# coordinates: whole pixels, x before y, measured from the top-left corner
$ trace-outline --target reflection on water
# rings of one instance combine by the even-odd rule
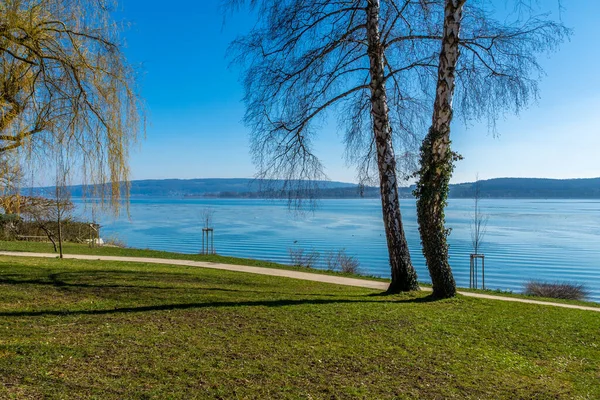
[[[208,207],[214,209],[215,246],[219,254],[289,263],[288,248],[297,247],[318,251],[322,254],[344,248],[348,253],[357,257],[364,273],[381,276],[390,276],[379,199],[349,200],[324,200],[316,211],[299,216],[288,211],[286,204],[262,200],[185,199],[163,198],[159,199],[131,199],[131,219],[123,218],[114,220],[106,216],[100,219],[103,237],[116,236],[132,247],[191,253],[199,252],[201,245],[201,212]],[[521,291],[524,282],[530,279],[557,280],[584,283],[591,292],[593,300],[600,301],[600,201],[580,200],[549,201],[531,200],[482,200],[481,205],[489,220],[482,249],[486,256],[486,287]],[[451,199],[446,214],[447,224],[452,230],[449,240],[452,266],[459,286],[468,286],[469,275],[470,229],[472,201],[465,199]],[[421,253],[416,221],[414,200],[403,200],[402,209],[406,232],[414,264],[422,282],[430,279]]]

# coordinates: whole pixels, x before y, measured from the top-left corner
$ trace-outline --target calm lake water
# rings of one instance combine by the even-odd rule
[[[389,276],[387,253],[379,199],[343,200],[323,200],[315,212],[299,216],[289,212],[286,204],[264,200],[250,200],[145,198],[131,200],[130,219],[122,218],[115,220],[106,216],[100,218],[103,238],[116,237],[132,247],[190,253],[199,253],[201,246],[202,211],[208,208],[213,210],[215,249],[220,254],[290,263],[289,248],[300,248],[319,251],[323,260],[326,253],[342,249],[358,259],[363,273],[385,277]],[[600,200],[485,200],[480,203],[483,211],[489,218],[482,248],[486,258],[486,288],[520,292],[525,282],[531,279],[583,283],[591,293],[591,300],[600,301]],[[458,286],[467,287],[469,283],[469,255],[472,251],[470,235],[470,225],[473,201],[468,199],[450,199],[446,214],[447,226],[453,229],[449,238],[451,263]],[[414,200],[405,199],[401,204],[404,222],[413,261],[422,282],[430,281],[420,247],[417,226]]]

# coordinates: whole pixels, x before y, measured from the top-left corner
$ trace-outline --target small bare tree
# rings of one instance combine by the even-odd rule
[[[45,232],[48,238],[53,244],[55,253],[58,250],[60,258],[63,258],[63,224],[68,222],[74,218],[72,214],[75,208],[70,198],[70,191],[68,187],[68,181],[70,166],[67,149],[61,148],[56,155],[55,164],[55,185],[53,189],[52,197],[18,196],[19,208],[19,212],[27,219],[34,222],[41,229]]]
[[[307,268],[313,268],[318,262],[320,258],[320,253],[315,250],[307,251],[302,248],[290,248],[289,251],[290,260],[292,265],[295,266]]]
[[[72,211],[74,210],[74,206],[69,197],[68,188],[56,186],[56,197],[52,201],[52,207],[49,213],[56,223],[58,235],[57,234],[59,249],[59,254],[60,258],[63,258],[63,225],[71,221],[72,217]]]
[[[481,195],[481,187],[478,174],[474,183],[473,184],[473,195],[474,205],[470,227],[472,247],[474,254],[479,254],[483,240],[487,230],[487,225],[489,218],[489,216],[481,211],[480,205]]]
[[[215,254],[214,240],[213,218],[215,211],[209,207],[205,207],[201,213],[201,219],[203,224],[202,233],[202,254]]]
[[[63,257],[62,245],[63,241],[62,228],[63,223],[72,219],[72,212],[74,209],[74,205],[70,200],[65,188],[58,188],[57,186],[54,198],[21,196],[21,203],[20,212],[24,219],[35,223],[46,235],[53,245],[55,252],[59,252],[60,257]]]
[[[478,288],[479,282],[479,260],[481,260],[481,268],[482,288],[485,289],[485,259],[484,255],[480,253],[481,246],[487,229],[488,216],[482,213],[480,207],[481,190],[479,177],[477,174],[473,187],[474,207],[471,220],[470,229],[473,252],[470,256],[470,287]]]
[[[207,228],[212,228],[213,223],[213,219],[215,212],[215,210],[209,207],[207,207],[202,210],[201,215],[201,220],[204,228],[209,229]]]
[[[65,156],[65,151],[62,147],[57,159],[56,174],[55,197],[53,200],[53,206],[51,210],[51,214],[56,222],[58,234],[59,252],[60,258],[63,259],[63,223],[71,219],[74,206],[70,199],[70,192],[67,186],[67,180],[69,176],[69,167],[68,160]]]
[[[331,271],[338,271],[343,273],[356,274],[360,274],[360,263],[356,257],[347,254],[345,249],[341,249],[336,252],[329,252],[326,257],[326,261],[327,269]]]

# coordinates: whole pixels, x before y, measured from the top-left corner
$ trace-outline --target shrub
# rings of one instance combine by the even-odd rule
[[[524,294],[534,296],[551,298],[575,300],[584,300],[588,293],[584,286],[585,285],[562,282],[551,283],[536,281],[530,281],[526,283]]]
[[[360,263],[354,256],[350,256],[346,254],[345,249],[341,249],[336,253],[329,253],[327,259],[327,266],[328,270],[341,272],[346,273],[355,274],[359,274],[359,269]]]
[[[320,254],[314,250],[310,252],[305,252],[303,248],[295,249],[290,248],[289,252],[292,265],[300,267],[313,268],[316,264],[320,258]]]
[[[4,225],[5,237],[8,241],[18,239],[18,236],[34,236],[47,237],[50,231],[55,239],[58,230],[57,221],[40,220],[38,221],[29,221],[19,218],[13,218],[11,223],[6,222]],[[90,223],[65,219],[61,223],[63,242],[85,243],[89,241],[90,236],[95,236],[96,232],[90,232]]]
[[[22,218],[15,214],[0,214],[0,237],[3,240],[14,240],[17,233],[18,229],[22,222]]]

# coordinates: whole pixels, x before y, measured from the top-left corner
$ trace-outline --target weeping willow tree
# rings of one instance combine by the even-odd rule
[[[77,178],[89,187],[92,194],[104,200],[110,199],[114,210],[118,210],[119,200],[128,194],[127,182],[129,177],[128,161],[130,148],[136,141],[142,129],[143,114],[135,86],[135,74],[124,58],[119,37],[119,27],[111,19],[110,9],[111,3],[103,0],[1,0],[0,5],[0,155],[19,159],[24,171],[44,166],[60,154],[67,154]]]

